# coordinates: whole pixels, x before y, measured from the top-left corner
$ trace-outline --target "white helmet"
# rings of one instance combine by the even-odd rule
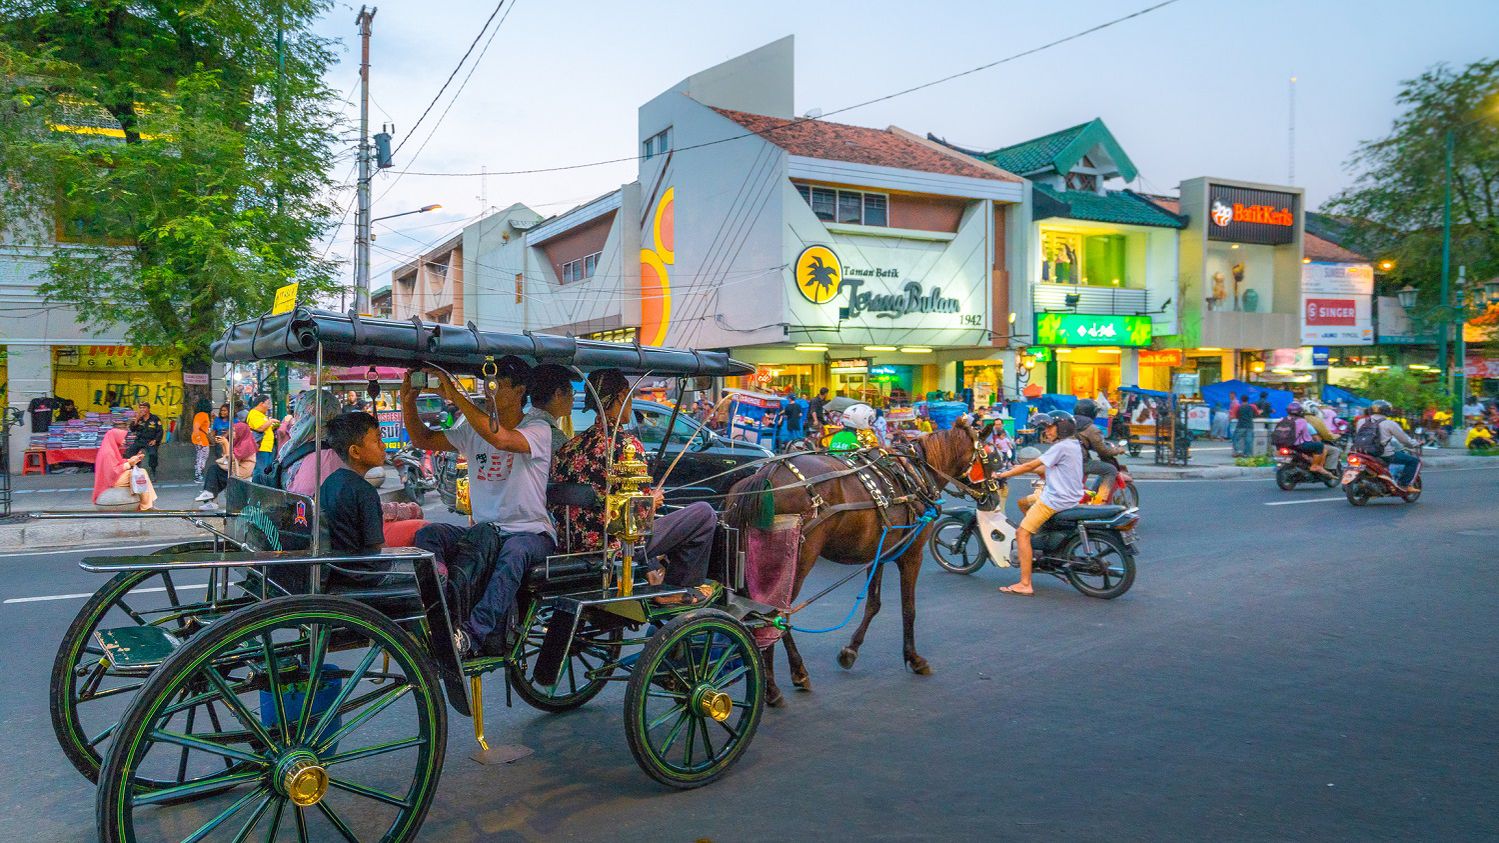
[[[1308,412],[1318,412],[1321,406],[1319,402],[1314,399],[1307,399],[1301,402],[1304,408]]]
[[[841,418],[842,424],[852,429],[865,430],[870,429],[876,416],[875,409],[868,405],[860,403],[852,405],[843,411]]]

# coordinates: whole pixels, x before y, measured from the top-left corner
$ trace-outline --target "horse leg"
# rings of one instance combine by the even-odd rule
[[[925,542],[918,542],[898,561],[901,584],[901,601],[904,642],[903,656],[906,664],[918,675],[929,675],[933,671],[927,661],[916,652],[914,644],[915,598],[915,588]]]
[[[862,644],[869,625],[873,617],[878,613],[880,606],[880,591],[883,571],[877,570],[873,574],[873,579],[869,586],[865,611],[862,621],[852,637],[848,645],[841,649],[837,658],[839,665],[846,670],[852,668],[858,656],[858,649]]]
[[[773,655],[775,643],[774,642],[759,651],[764,666],[766,681],[765,702],[772,707],[782,707],[785,703],[784,696],[776,684],[773,671],[774,661]]]
[[[790,629],[783,631],[782,640],[786,650],[793,684],[804,691],[811,691],[810,678],[804,662],[794,642]]]

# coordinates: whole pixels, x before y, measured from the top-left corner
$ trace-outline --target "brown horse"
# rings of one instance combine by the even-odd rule
[[[774,514],[795,514],[814,526],[803,534],[791,596],[793,607],[805,580],[819,557],[847,565],[868,565],[876,556],[883,527],[870,493],[861,480],[852,474],[816,481],[817,476],[837,473],[849,467],[844,461],[831,455],[811,453],[790,458],[800,477],[782,461],[768,465],[731,487],[724,520],[742,529],[762,520],[767,499],[773,494]],[[949,430],[933,432],[905,451],[911,461],[928,475],[932,489],[941,489],[949,478],[962,478],[976,459],[978,433],[963,422]],[[915,588],[930,523],[892,561],[899,568],[904,635],[904,661],[917,675],[931,674],[929,663],[917,653],[914,644]],[[847,645],[838,654],[838,663],[846,669],[853,667],[870,622],[880,609],[881,576],[877,572],[869,585],[864,617]],[[810,689],[809,677],[789,629],[783,635],[793,682],[802,689]],[[915,525],[927,507],[922,501],[889,505],[886,510],[892,525]],[[773,678],[773,645],[765,651],[768,684],[767,701],[774,706],[784,702]],[[886,551],[898,545],[910,531],[891,529],[885,540]],[[836,510],[819,521],[817,513]],[[809,486],[800,482],[803,478],[814,480]]]

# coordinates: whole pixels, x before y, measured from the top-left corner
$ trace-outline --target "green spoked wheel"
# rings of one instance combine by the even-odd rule
[[[257,600],[254,596],[232,587],[227,597],[206,571],[129,571],[115,575],[83,605],[65,634],[52,666],[49,701],[54,732],[67,758],[88,780],[97,781],[101,760],[123,712],[155,664],[148,659],[137,665],[118,665],[108,658],[100,642],[100,633],[125,640],[133,634],[135,652],[155,646],[163,659],[172,647],[200,631],[218,617]],[[218,729],[213,722],[224,714],[220,707],[204,704],[192,711],[195,726]],[[215,550],[213,540],[184,543],[156,551],[153,556]],[[182,783],[178,777],[168,776],[160,785]]]
[[[104,760],[97,800],[98,833],[101,841],[170,840],[297,840],[402,841],[414,838],[433,797],[446,748],[446,710],[433,664],[410,635],[378,612],[346,598],[309,595],[277,598],[247,607],[217,622],[175,651],[147,680],[126,711]],[[226,713],[222,731],[184,729],[186,706],[210,699]],[[176,770],[185,769],[184,784],[167,787],[149,786]]]
[[[763,664],[748,628],[724,612],[707,608],[679,616],[650,638],[633,668],[627,688],[624,709],[628,746],[641,768],[656,781],[684,789],[702,786],[718,778],[738,760],[750,743],[762,715],[765,688]]]
[[[535,678],[535,664],[553,616],[551,607],[537,605],[527,626],[524,640],[516,656],[507,663],[508,678],[514,691],[528,704],[540,710],[556,713],[574,709],[589,701],[603,690],[614,670],[613,663],[618,661],[622,634],[620,629],[602,630],[591,628],[585,620],[581,622],[572,647],[554,682],[544,684]]]

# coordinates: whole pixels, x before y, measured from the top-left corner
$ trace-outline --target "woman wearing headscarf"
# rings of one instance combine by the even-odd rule
[[[322,400],[322,426],[325,438],[318,448],[314,449],[313,440],[316,430],[317,393],[311,390],[302,393],[297,399],[295,409],[295,421],[291,426],[287,443],[278,455],[278,459],[272,470],[279,475],[268,478],[268,485],[278,486],[294,493],[312,496],[318,485],[318,477],[325,479],[340,468],[345,467],[343,462],[326,442],[327,424],[341,413],[341,407],[331,391],[324,389]],[[309,459],[316,452],[316,460]]]
[[[138,501],[138,510],[145,511],[152,509],[157,496],[147,475],[144,491],[137,493],[132,489],[132,471],[142,459],[143,453],[129,458],[124,457],[123,452],[126,435],[124,430],[116,428],[106,432],[96,456],[94,486],[92,500],[96,505],[109,505],[134,499]],[[123,493],[106,494],[117,488],[122,489]]]
[[[197,402],[193,422],[191,440],[196,449],[195,462],[195,481],[202,482],[204,478],[204,473],[212,447],[212,421],[210,416],[211,402],[205,398]]]
[[[235,478],[249,479],[254,470],[258,448],[249,425],[243,421],[232,425],[233,446],[231,454],[229,437],[221,436],[216,438],[222,454],[218,460],[211,462],[205,473],[204,491],[196,499],[203,504],[203,509],[216,509],[214,500],[228,485],[229,472],[220,463],[226,464],[233,469]]]

